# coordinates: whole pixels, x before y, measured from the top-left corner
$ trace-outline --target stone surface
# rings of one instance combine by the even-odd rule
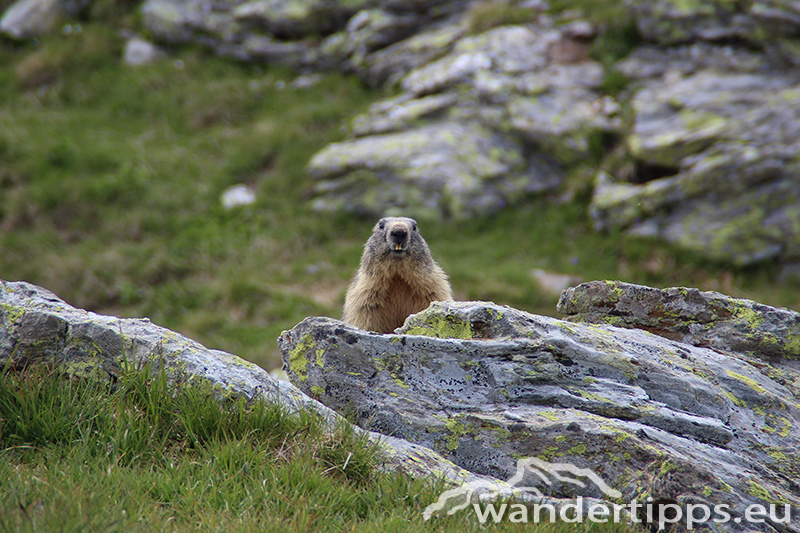
[[[746,505],[788,502],[798,512],[800,463],[796,450],[800,442],[800,405],[796,391],[778,380],[785,367],[782,360],[751,362],[745,354],[726,350],[727,346],[701,347],[672,340],[637,329],[623,329],[608,325],[572,323],[483,302],[440,302],[410,318],[394,335],[374,335],[329,318],[308,318],[279,338],[287,374],[301,389],[334,409],[350,413],[362,427],[425,445],[468,470],[499,479],[510,479],[521,456],[561,462],[593,470],[628,501],[664,498],[683,506],[698,502],[729,505],[732,516],[742,518]],[[800,531],[800,523],[755,525],[729,522],[716,531]],[[552,492],[552,497],[603,497],[597,487],[578,488],[566,484]],[[765,309],[757,308],[766,317],[773,316]]]
[[[638,50],[617,66],[623,73],[636,78],[640,87],[631,98],[633,121],[625,140],[636,170],[631,180],[601,174],[596,185],[590,212],[598,229],[625,229],[628,233],[669,241],[706,257],[744,266],[767,260],[796,261],[800,251],[800,161],[800,71],[773,67],[761,56],[739,49],[698,44],[668,51],[649,48]]]
[[[454,121],[434,123],[400,132],[375,135],[330,145],[313,157],[309,166],[310,174],[320,183],[316,186],[317,196],[311,205],[320,211],[349,210],[368,215],[386,214],[393,211],[423,218],[437,218],[444,216],[462,219],[481,212],[496,211],[503,207],[516,195],[546,190],[558,183],[560,171],[545,157],[526,159],[522,157],[520,144],[512,138],[476,124],[463,124]]]
[[[725,0],[690,1],[678,0],[624,0],[632,12],[639,30],[645,39],[664,45],[673,45],[701,41],[714,42],[737,41],[778,53],[796,64],[800,58],[797,40],[800,35],[800,7],[795,0],[747,0],[739,2],[732,2]]]
[[[619,129],[618,104],[596,91],[604,77],[603,68],[584,54],[562,58],[554,51],[572,42],[568,32],[546,21],[539,24],[497,27],[478,35],[461,37],[447,53],[412,68],[400,82],[402,94],[376,103],[367,113],[352,120],[351,139],[330,145],[310,160],[309,171],[320,182],[315,188],[314,208],[321,210],[350,210],[375,216],[397,208],[412,216],[462,219],[497,211],[534,193],[551,190],[562,181],[561,163],[588,156],[592,136]]]
[[[642,329],[683,343],[746,355],[757,366],[763,360],[780,362],[783,368],[800,370],[800,313],[788,309],[776,308],[745,299],[733,298],[719,293],[683,287],[660,289],[617,281],[610,282],[592,281],[563,291],[557,309],[571,321],[610,324],[621,327]],[[800,372],[792,389],[793,394],[800,397]]]
[[[437,2],[433,1],[409,3],[390,0],[236,0],[211,5],[203,0],[145,0],[142,6],[142,20],[146,29],[165,42],[176,43],[195,43],[209,47],[217,53],[242,59],[275,62],[300,67],[331,68],[360,68],[368,63],[367,56],[431,25],[439,22],[464,5],[464,1]]]
[[[125,47],[123,53],[123,61],[127,64],[133,66],[139,66],[152,63],[166,56],[165,51],[152,43],[140,37],[132,37],[126,41]]]
[[[0,32],[16,39],[28,38],[40,36],[52,30],[66,17],[78,14],[88,3],[84,0],[18,0],[7,9],[0,20]]]
[[[165,369],[169,380],[211,387],[222,396],[257,398],[279,403],[292,413],[302,409],[317,411],[332,429],[343,420],[338,414],[302,393],[291,383],[274,379],[263,369],[234,355],[217,350],[211,350],[181,335],[151,323],[146,319],[124,319],[96,314],[72,307],[47,290],[24,282],[8,282],[0,280],[0,368],[10,368],[39,363],[63,365],[68,371],[78,374],[112,375],[119,372],[122,364],[149,365]],[[487,479],[456,466],[429,449],[403,440],[370,433],[369,437],[380,446],[386,459],[384,469],[398,469],[417,476],[432,475],[460,483],[480,482]]]

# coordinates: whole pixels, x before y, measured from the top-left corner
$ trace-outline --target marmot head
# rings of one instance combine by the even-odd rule
[[[418,255],[427,251],[427,245],[418,230],[416,221],[410,218],[402,217],[386,217],[379,220],[373,228],[373,233],[368,242],[367,248],[373,252],[385,256],[395,257],[399,259],[405,257]]]

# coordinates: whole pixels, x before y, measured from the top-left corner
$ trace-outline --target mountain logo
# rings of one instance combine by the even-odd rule
[[[436,502],[426,507],[422,517],[427,521],[436,513],[444,512],[449,515],[466,508],[476,499],[486,501],[512,496],[516,496],[526,500],[540,499],[545,497],[537,487],[529,485],[531,481],[537,481],[551,487],[555,482],[568,483],[581,488],[587,487],[587,480],[595,485],[609,498],[618,499],[623,495],[617,490],[610,487],[592,470],[578,467],[569,463],[551,463],[533,457],[518,460],[515,474],[506,482],[483,480],[476,480],[446,491],[441,494]]]

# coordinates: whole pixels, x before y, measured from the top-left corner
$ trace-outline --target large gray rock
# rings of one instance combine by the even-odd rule
[[[234,0],[211,5],[204,0],[145,0],[142,6],[143,25],[160,40],[172,43],[195,43],[210,47],[219,54],[236,57],[240,59],[282,63],[297,67],[338,68],[348,67],[358,70],[367,65],[369,55],[446,18],[465,4],[464,0],[414,3],[386,0]]]
[[[417,65],[401,79],[402,95],[378,102],[365,114],[352,120],[352,138],[326,147],[311,160],[308,170],[316,180],[314,207],[321,210],[351,210],[376,216],[396,208],[415,216],[464,218],[494,212],[531,194],[550,190],[560,183],[562,176],[561,164],[590,156],[591,138],[601,132],[613,132],[620,128],[617,103],[597,92],[605,74],[601,65],[587,58],[585,46],[573,38],[569,30],[544,19],[538,24],[498,27],[478,35],[462,37],[442,56]],[[426,36],[448,40],[454,33],[446,34],[430,32]]]
[[[795,0],[748,0],[733,2],[726,0],[710,0],[699,2],[676,0],[624,0],[635,18],[639,31],[645,39],[664,45],[673,45],[699,41],[717,42],[732,41],[744,41],[755,47],[759,47],[779,53],[796,64],[800,64],[800,55],[796,44],[800,31],[800,6]]]
[[[434,123],[400,132],[372,135],[351,141],[331,144],[312,158],[309,167],[312,177],[321,182],[316,187],[317,195],[312,204],[317,210],[330,211],[348,210],[375,216],[393,210],[423,218],[436,218],[447,216],[462,219],[477,213],[498,211],[516,196],[547,190],[559,182],[560,171],[545,156],[523,158],[521,144],[511,137],[474,123],[462,124],[453,121]],[[400,114],[406,107],[401,105],[394,109]]]
[[[746,265],[769,259],[796,261],[800,256],[800,230],[796,223],[800,205],[800,70],[774,68],[761,56],[738,49],[699,44],[668,51],[643,47],[617,66],[621,71],[637,80],[640,86],[630,102],[634,120],[626,136],[627,149],[636,167],[632,181],[600,174],[590,210],[598,229],[624,229],[630,234],[663,239],[716,260]]]
[[[564,290],[556,308],[571,321],[610,324],[620,327],[642,329],[680,342],[744,355],[758,366],[762,360],[780,362],[780,367],[787,371],[795,372],[800,369],[800,314],[792,310],[776,308],[745,299],[733,298],[719,293],[691,288],[677,288],[659,289],[617,281],[592,281]],[[800,372],[795,382],[788,385],[795,396],[800,397]]]
[[[87,4],[87,0],[18,0],[7,9],[0,20],[0,32],[16,39],[28,38],[40,36],[52,30],[66,17],[77,15]]]
[[[637,329],[623,329],[608,325],[571,323],[482,302],[440,302],[410,318],[394,335],[371,334],[329,318],[308,318],[279,338],[285,368],[299,388],[336,410],[347,413],[363,427],[424,445],[472,472],[507,480],[516,473],[519,458],[536,458],[590,469],[621,494],[621,501],[659,499],[676,503],[685,509],[688,504],[728,505],[734,521],[714,525],[716,531],[799,532],[797,514],[787,523],[748,524],[743,515],[748,505],[788,504],[800,513],[800,460],[796,452],[800,439],[800,405],[796,391],[777,380],[784,367],[781,360],[751,362],[728,345],[706,348],[678,342]],[[553,497],[604,497],[599,488],[566,484],[551,491]],[[766,322],[774,315],[759,307]]]
[[[282,405],[291,412],[306,409],[318,412],[331,429],[344,420],[332,410],[305,395],[290,383],[273,379],[265,370],[234,355],[217,350],[211,350],[181,335],[153,324],[148,319],[124,319],[96,314],[72,307],[47,290],[24,282],[8,282],[0,280],[0,368],[5,369],[40,363],[61,365],[70,373],[106,376],[119,374],[124,363],[141,367],[150,364],[156,369],[164,368],[170,381],[187,383],[200,387],[210,387],[222,397],[259,398]],[[396,438],[370,433],[369,437],[381,448],[385,461],[383,469],[398,469],[414,476],[424,477],[433,474],[449,481],[463,483],[486,482],[487,478],[472,473],[454,465],[428,448]]]

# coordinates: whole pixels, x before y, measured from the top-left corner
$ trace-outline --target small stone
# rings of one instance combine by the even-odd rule
[[[126,43],[123,55],[123,59],[126,64],[133,66],[140,66],[154,62],[163,57],[167,54],[159,47],[139,37],[135,37],[128,40]]]
[[[256,195],[252,188],[244,184],[239,184],[229,188],[221,195],[221,202],[224,208],[229,210],[239,206],[244,206],[253,204],[256,200]]]

